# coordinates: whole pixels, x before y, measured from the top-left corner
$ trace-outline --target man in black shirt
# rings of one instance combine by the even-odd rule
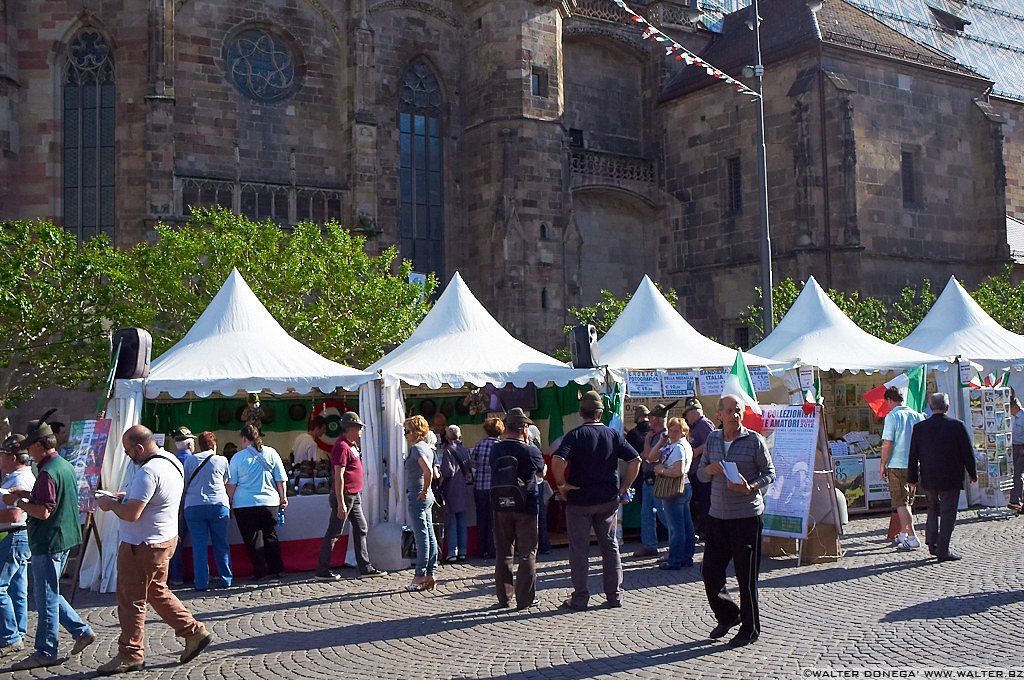
[[[623,436],[600,422],[603,406],[600,395],[591,390],[581,398],[579,412],[585,423],[566,434],[552,459],[552,469],[559,491],[566,500],[566,520],[569,545],[569,557],[573,594],[561,606],[568,609],[584,610],[589,602],[588,573],[590,531],[594,530],[602,555],[603,584],[607,600],[605,607],[621,607],[622,577],[621,559],[615,536],[617,510],[620,504],[627,502],[629,489],[640,469],[640,456]],[[619,479],[618,464],[620,460],[628,462],[624,476]]]
[[[495,578],[498,602],[496,608],[509,608],[514,589],[517,611],[536,605],[536,557],[538,546],[538,500],[539,488],[537,476],[547,471],[540,449],[527,443],[529,425],[534,424],[521,408],[515,407],[506,415],[504,438],[493,445],[491,452],[492,480],[492,507],[494,511],[494,538],[496,555]],[[506,467],[509,457],[517,461],[514,479],[503,480],[503,468],[511,473],[511,467]],[[514,582],[512,572],[513,548],[519,557],[519,566]]]

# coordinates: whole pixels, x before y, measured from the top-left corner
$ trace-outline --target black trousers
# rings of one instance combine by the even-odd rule
[[[960,489],[953,490],[925,490],[928,504],[925,538],[926,544],[933,548],[936,555],[942,557],[948,555],[951,536],[957,517],[957,507],[960,495]]]
[[[478,547],[478,557],[492,557],[495,553],[495,546],[493,532],[493,513],[490,502],[490,490],[475,490],[474,494],[476,514],[476,520]]]
[[[536,558],[538,546],[538,515],[531,513],[521,513],[509,511],[494,512],[494,535],[496,559],[495,579],[498,602],[502,604],[508,604],[514,593],[517,608],[528,607],[534,600],[536,593]],[[513,579],[512,567],[514,550],[518,554],[519,562],[517,573]]]
[[[357,493],[352,494],[343,493],[347,516],[346,521],[340,520],[337,515],[338,507],[338,501],[336,493],[332,491],[330,495],[330,517],[321,548],[316,574],[326,574],[330,569],[332,552],[339,537],[343,535],[346,522],[350,524],[352,528],[353,549],[360,573],[365,573],[369,566],[369,560],[366,544],[366,536],[368,528],[361,506],[361,494]]]
[[[718,622],[732,621],[739,614],[741,621],[740,633],[744,635],[760,634],[757,586],[761,553],[762,516],[725,520],[709,516],[705,518],[704,550],[702,572],[707,598]],[[730,560],[734,565],[740,597],[740,606],[736,605],[726,589],[726,571]]]
[[[278,506],[255,506],[234,508],[236,522],[242,539],[245,545],[254,569],[254,577],[259,578],[267,574],[280,575],[284,570],[279,541],[276,532]]]

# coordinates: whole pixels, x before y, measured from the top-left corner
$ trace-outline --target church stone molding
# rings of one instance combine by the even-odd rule
[[[368,9],[368,13],[372,14],[382,11],[392,9],[404,9],[419,12],[434,17],[455,28],[459,29],[463,28],[462,22],[451,14],[427,2],[420,0],[385,0],[372,4]]]

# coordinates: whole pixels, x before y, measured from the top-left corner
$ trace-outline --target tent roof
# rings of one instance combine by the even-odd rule
[[[278,394],[294,391],[303,394],[316,390],[329,394],[338,389],[352,390],[376,376],[326,359],[290,336],[260,302],[237,270],[233,269],[223,286],[185,336],[176,344],[153,361],[144,391],[146,398],[154,398],[164,393],[178,399],[191,392],[203,398],[215,392],[228,396],[243,392],[257,393],[265,390]]]
[[[790,309],[772,332],[760,343],[750,349],[753,353],[783,361],[795,361],[801,364],[815,366],[822,370],[828,370],[872,373],[876,371],[904,370],[924,363],[933,368],[948,367],[948,362],[941,357],[890,344],[862,330],[837,307],[811,276]]]
[[[412,335],[394,350],[365,370],[397,378],[411,385],[425,385],[434,390],[446,384],[457,389],[467,383],[480,387],[490,383],[500,387],[510,382],[519,388],[531,383],[540,386],[553,382],[561,387],[573,381],[583,383],[602,374],[598,369],[576,369],[528,346],[515,338],[491,316],[472,293],[457,271],[446,289]]]
[[[646,274],[632,297],[614,324],[599,341],[600,361],[613,369],[681,369],[731,366],[736,358],[736,350],[718,343],[702,335],[685,320],[660,292]],[[780,362],[744,352],[744,358],[748,366],[776,365]]]
[[[1024,363],[1024,336],[1012,332],[1002,327],[985,312],[952,275],[945,288],[921,322],[899,345],[903,347],[951,358],[958,356],[971,360],[1016,363]]]

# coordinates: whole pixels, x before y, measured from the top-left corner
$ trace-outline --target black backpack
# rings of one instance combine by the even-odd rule
[[[537,476],[531,472],[527,481],[518,478],[519,462],[515,455],[504,455],[495,460],[492,476],[492,486],[490,495],[492,510],[498,511],[533,512],[537,507],[538,489]]]

